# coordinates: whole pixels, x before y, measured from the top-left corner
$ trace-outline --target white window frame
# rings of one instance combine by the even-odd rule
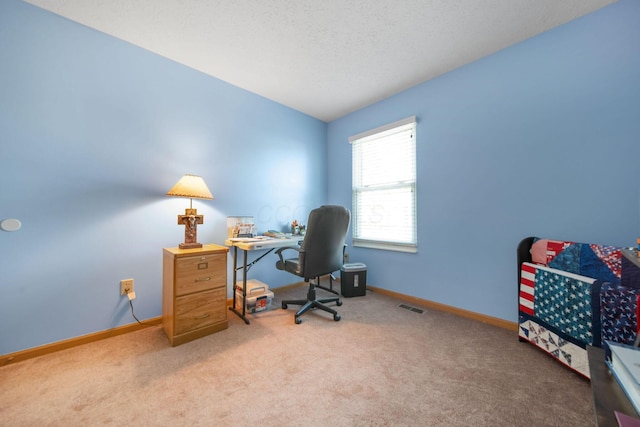
[[[417,123],[415,115],[350,137],[349,141],[352,145],[352,237],[354,246],[414,253],[417,251],[416,133]],[[383,169],[389,171],[388,167],[380,165],[380,159],[393,159],[398,152],[403,152],[401,159],[395,161],[394,165],[397,169],[388,177],[374,173]],[[385,151],[384,143],[395,145],[390,150],[402,147],[401,151]],[[375,167],[368,169],[361,164],[368,161]],[[397,210],[398,206],[405,206],[404,210]],[[402,200],[400,204],[393,201]],[[398,136],[404,137],[398,141]]]

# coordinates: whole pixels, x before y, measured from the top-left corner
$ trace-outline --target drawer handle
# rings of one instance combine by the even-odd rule
[[[198,278],[194,281],[198,282],[203,281],[207,281],[211,280],[211,277],[207,277],[203,278]]]
[[[193,317],[195,318],[193,319],[197,319],[197,320],[206,318],[210,316],[210,314],[204,314],[202,315]]]

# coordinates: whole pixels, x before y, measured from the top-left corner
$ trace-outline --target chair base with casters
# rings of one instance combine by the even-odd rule
[[[309,282],[309,289],[307,293],[307,299],[297,300],[286,300],[282,301],[282,309],[287,309],[289,305],[298,305],[303,306],[295,313],[295,323],[299,325],[302,321],[300,316],[311,309],[319,309],[327,312],[333,314],[334,321],[339,321],[341,318],[337,311],[323,304],[335,302],[337,306],[342,306],[342,301],[337,297],[317,298],[316,286],[313,282]],[[316,282],[320,283],[320,278],[318,277]]]
[[[333,273],[343,267],[345,242],[346,236],[350,222],[350,211],[342,206],[330,205],[325,205],[310,211],[305,236],[299,246],[287,246],[279,248],[275,253],[279,259],[276,263],[276,268],[303,278],[309,285],[307,299],[293,300],[286,300],[282,302],[282,308],[287,309],[288,305],[302,305],[295,316],[295,324],[301,323],[300,316],[311,309],[319,309],[332,314],[335,321],[340,320],[339,313],[323,304],[334,301],[339,307],[342,303],[338,296],[326,298],[317,298],[317,288],[325,289],[338,295],[332,288]],[[327,289],[320,286],[320,276],[329,275],[331,288]],[[284,257],[283,252],[294,255],[295,256]]]

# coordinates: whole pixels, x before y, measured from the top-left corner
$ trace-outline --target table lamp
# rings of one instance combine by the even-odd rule
[[[197,224],[203,224],[203,215],[197,215],[197,209],[192,208],[192,198],[213,200],[214,198],[201,176],[186,174],[165,194],[169,196],[186,197],[190,198],[190,207],[186,209],[184,215],[178,215],[178,225],[185,225],[185,242],[178,245],[182,249],[201,248],[203,245],[197,242]]]

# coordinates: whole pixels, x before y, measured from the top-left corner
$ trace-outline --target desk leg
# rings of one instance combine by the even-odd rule
[[[233,301],[232,306],[228,309],[232,310],[235,308],[236,304],[236,292],[235,285],[237,278],[237,251],[238,249],[235,245],[233,248],[233,264],[232,283]]]
[[[243,297],[242,312],[239,312],[236,308],[236,291],[235,286],[237,278],[237,247],[234,246],[234,258],[233,281],[233,305],[229,309],[239,316],[248,326],[250,323],[246,316],[246,289],[247,257],[247,251],[243,249],[243,286],[242,295]]]

